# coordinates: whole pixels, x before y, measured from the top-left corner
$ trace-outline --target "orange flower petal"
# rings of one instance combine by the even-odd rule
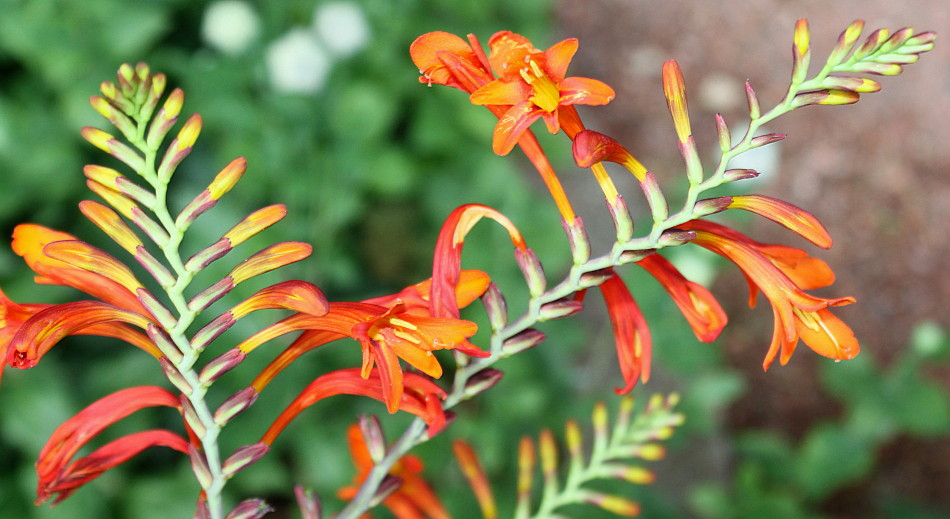
[[[825,249],[831,248],[832,238],[822,224],[810,213],[792,204],[775,198],[762,195],[746,195],[744,196],[733,196],[728,208],[746,210],[767,218],[789,229],[818,246]]]
[[[410,46],[410,56],[422,75],[420,82],[443,85],[461,89],[470,93],[493,79],[490,71],[485,70],[476,53],[468,42],[455,35],[444,32],[430,32],[419,37]]]
[[[514,105],[528,98],[531,94],[531,88],[524,81],[519,78],[518,80],[496,80],[487,84],[471,94],[470,99],[471,103],[478,105]]]
[[[616,97],[614,90],[608,85],[600,81],[594,79],[579,77],[570,77],[563,80],[559,85],[560,97],[559,104],[563,106],[576,104],[587,105],[606,105]]]
[[[364,380],[361,376],[359,367],[335,371],[321,376],[311,382],[277,418],[260,441],[269,446],[289,423],[306,408],[327,397],[342,394],[363,395],[385,402],[380,377],[377,370],[370,374],[369,378]],[[398,403],[398,409],[411,413],[423,419],[429,426],[429,436],[433,436],[445,425],[445,416],[440,405],[432,405],[433,398],[444,399],[446,394],[442,389],[421,375],[406,373],[404,381],[405,389]]]
[[[653,275],[670,295],[686,318],[697,338],[703,342],[712,342],[717,338],[727,323],[727,317],[724,311],[709,291],[703,287],[686,279],[666,258],[654,253],[637,263]]]
[[[495,127],[492,144],[494,152],[498,155],[503,156],[509,154],[521,137],[535,121],[546,112],[529,101],[523,101],[513,106],[500,117]]]
[[[575,38],[570,38],[562,41],[550,47],[544,52],[545,72],[555,83],[559,83],[564,80],[568,68],[578,48],[578,40]]]

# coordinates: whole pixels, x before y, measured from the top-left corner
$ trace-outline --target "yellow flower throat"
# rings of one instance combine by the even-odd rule
[[[533,95],[528,99],[533,103],[546,112],[552,112],[557,109],[560,99],[560,92],[558,87],[554,82],[538,65],[534,60],[528,60],[528,66],[521,69],[520,72],[522,78],[532,87]]]

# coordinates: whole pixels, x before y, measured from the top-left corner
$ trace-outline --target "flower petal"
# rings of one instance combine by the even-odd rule
[[[560,98],[559,103],[561,106],[578,104],[583,105],[606,105],[616,97],[614,90],[608,85],[598,80],[580,77],[570,77],[565,79],[559,84]]]
[[[529,101],[524,101],[513,106],[500,117],[495,127],[492,144],[494,152],[498,155],[503,156],[508,154],[518,142],[522,135],[527,131],[531,124],[543,115],[545,111]]]
[[[614,332],[619,363],[625,383],[624,387],[614,389],[619,395],[631,391],[639,378],[645,383],[649,378],[652,343],[646,321],[625,283],[619,276],[616,273],[599,286],[607,306]]]
[[[416,39],[410,46],[410,56],[422,75],[419,81],[431,84],[445,85],[472,93],[478,87],[491,81],[494,77],[484,67],[470,44],[458,36],[444,32],[437,31],[425,34]]]
[[[139,312],[145,314],[145,310],[134,294],[130,292],[116,282],[96,272],[91,272],[74,267],[62,261],[47,256],[43,251],[46,245],[59,241],[77,240],[74,236],[34,224],[21,224],[14,227],[12,247],[15,253],[21,256],[32,270],[37,273],[36,283],[70,286],[116,306]]]
[[[788,202],[764,195],[746,195],[744,196],[733,196],[728,208],[746,210],[767,218],[795,232],[816,245],[824,249],[830,248],[832,244],[832,238],[822,224],[810,213]]]
[[[458,318],[460,302],[456,297],[461,278],[461,255],[466,235],[482,217],[488,217],[502,225],[508,232],[513,244],[519,249],[526,249],[522,235],[510,220],[500,212],[487,206],[476,204],[469,204],[458,207],[448,216],[441,229],[437,241],[434,254],[430,302],[431,316],[441,318]]]
[[[703,287],[686,279],[667,259],[658,254],[654,253],[637,262],[657,279],[670,295],[688,321],[696,337],[703,342],[712,342],[718,337],[727,322],[727,317],[724,311],[709,291]]]
[[[359,367],[335,371],[318,377],[305,388],[278,417],[262,437],[261,442],[270,445],[288,424],[306,408],[327,397],[342,394],[363,395],[385,402],[379,372],[374,370],[367,379],[362,379]],[[445,425],[445,416],[440,405],[432,405],[433,398],[444,399],[446,394],[442,389],[423,376],[406,372],[404,382],[405,389],[398,403],[398,409],[411,413],[423,419],[429,426],[429,436],[433,436]]]
[[[117,321],[132,324],[144,329],[151,321],[143,315],[100,302],[90,301],[79,301],[49,307],[37,313],[22,325],[11,342],[5,359],[9,365],[23,369],[33,367],[46,352],[65,337],[96,325],[101,326],[97,331],[104,332],[102,324]],[[117,336],[111,334],[97,333],[101,335]]]
[[[40,505],[53,495],[58,493],[53,505],[68,497],[82,485],[96,478],[104,472],[130,459],[149,447],[164,446],[182,452],[187,452],[188,442],[180,436],[167,430],[151,430],[127,435],[110,442],[84,457],[77,460],[47,481],[40,481],[35,504]]]
[[[532,56],[536,55],[540,57],[541,51],[535,48],[528,39],[521,35],[508,31],[496,32],[490,39],[488,43],[490,50],[489,60],[494,73],[503,78],[510,78],[514,79],[520,77],[520,71]]]
[[[531,87],[520,78],[512,80],[499,79],[491,82],[480,88],[470,95],[470,102],[477,105],[514,105],[527,99],[531,94]]]
[[[178,408],[180,404],[179,399],[164,389],[153,386],[141,386],[121,390],[100,399],[93,403],[58,427],[53,433],[41,451],[36,464],[36,468],[39,478],[38,499],[42,501],[49,497],[49,493],[58,491],[46,489],[50,485],[64,474],[64,468],[78,451],[82,447],[107,427],[135,412],[146,407],[164,406]],[[115,454],[114,447],[104,452]],[[123,445],[130,448],[134,447],[135,443]],[[67,496],[62,494],[59,499]]]
[[[265,309],[285,309],[310,315],[317,316],[325,315],[329,310],[329,304],[321,290],[313,284],[302,281],[292,280],[273,285],[260,290],[250,297],[230,310],[234,318],[238,319],[252,312]]]
[[[578,48],[578,41],[575,37],[561,41],[549,48],[544,52],[545,70],[547,74],[555,83],[559,83],[564,80],[568,68]]]

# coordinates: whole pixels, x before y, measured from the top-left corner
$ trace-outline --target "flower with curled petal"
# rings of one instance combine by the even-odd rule
[[[743,271],[750,285],[750,306],[755,304],[756,294],[760,290],[771,303],[775,320],[773,339],[762,367],[767,369],[778,354],[782,365],[787,364],[800,339],[819,355],[838,360],[851,359],[859,353],[860,346],[851,329],[831,312],[828,308],[854,303],[853,297],[833,298],[821,298],[804,293],[804,289],[823,287],[833,283],[834,275],[824,262],[807,256],[804,251],[790,247],[761,244],[736,231],[715,223],[698,220],[693,220],[677,227],[696,232],[696,238],[691,241],[732,261]]]

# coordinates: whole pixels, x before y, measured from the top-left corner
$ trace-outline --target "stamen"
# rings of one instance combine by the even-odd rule
[[[410,342],[417,345],[421,344],[422,341],[417,337],[413,335],[398,329],[393,329],[392,333],[397,337]]]
[[[389,323],[393,325],[408,329],[414,331],[418,329],[417,326],[407,321],[397,318],[393,317],[389,319]]]
[[[530,66],[534,75],[540,78],[544,73],[535,61],[531,60],[529,63]]]

